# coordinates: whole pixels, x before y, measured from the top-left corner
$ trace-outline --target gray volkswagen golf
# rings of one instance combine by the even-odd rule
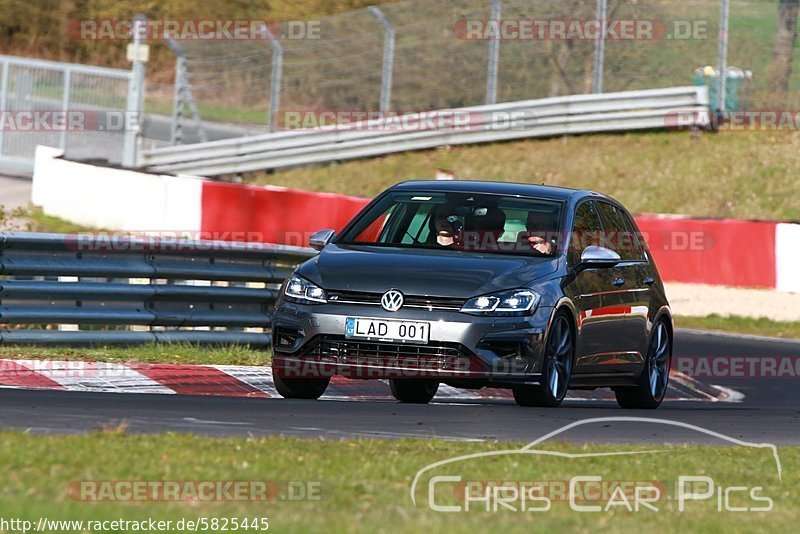
[[[559,406],[570,389],[613,388],[618,404],[625,408],[657,408],[665,396],[669,375],[674,325],[663,285],[649,251],[632,217],[616,200],[595,192],[522,184],[463,181],[409,181],[395,185],[375,198],[338,234],[326,229],[315,234],[310,243],[321,253],[298,267],[281,287],[273,322],[273,375],[278,393],[287,398],[315,399],[324,393],[332,376],[389,380],[393,396],[402,402],[427,403],[442,383],[459,388],[499,387],[512,389],[516,403],[525,406]]]

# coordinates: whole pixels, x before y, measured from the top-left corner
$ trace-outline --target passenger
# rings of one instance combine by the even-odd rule
[[[518,246],[527,250],[531,249],[543,255],[549,255],[553,254],[555,248],[552,239],[557,229],[557,223],[552,214],[544,212],[534,212],[532,211],[528,213],[526,224],[527,232],[520,232],[518,235]]]

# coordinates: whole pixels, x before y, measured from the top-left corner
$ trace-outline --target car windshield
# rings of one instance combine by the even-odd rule
[[[361,244],[422,249],[446,249],[467,252],[518,254],[538,256],[551,256],[556,253],[563,203],[554,200],[471,193],[413,192],[389,192],[377,202],[337,239],[337,244]]]

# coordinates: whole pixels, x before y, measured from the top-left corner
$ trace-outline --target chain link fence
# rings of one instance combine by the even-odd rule
[[[711,85],[713,101],[719,78],[722,6],[730,6],[727,64],[744,74],[727,85],[728,98],[715,100],[742,109],[790,109],[800,104],[800,68],[792,68],[791,45],[783,70],[784,83],[774,83],[779,66],[774,44],[786,38],[785,24],[780,24],[780,4],[767,0],[454,0],[446,2],[404,0],[308,21],[290,21],[270,26],[263,38],[219,40],[184,39],[169,43],[176,57],[176,84],[146,83],[143,116],[138,103],[142,72],[101,68],[0,56],[0,107],[8,116],[19,111],[45,109],[96,111],[101,118],[128,111],[138,126],[132,136],[126,116],[122,128],[97,123],[80,131],[24,131],[0,126],[0,162],[30,168],[35,145],[62,147],[69,158],[105,160],[131,166],[139,146],[146,150],[164,146],[252,135],[272,130],[320,126],[324,112],[334,112],[336,123],[354,112],[404,113],[579,94],[661,88],[699,84]]]
[[[185,78],[202,120],[257,125],[265,129],[286,127],[287,111],[417,111],[559,96],[603,91],[607,92],[657,88],[715,82],[695,78],[696,68],[718,65],[721,0],[461,0],[445,2],[406,0],[319,19],[317,38],[240,41],[184,41]],[[730,36],[728,64],[753,72],[752,80],[738,87],[741,106],[768,105],[777,99],[769,84],[778,9],[777,2],[753,0],[732,1],[730,8]],[[532,37],[502,35],[498,40],[491,32],[493,20],[516,30],[533,20],[539,25]],[[608,36],[602,42],[591,35],[592,23],[600,20],[600,4],[605,3]],[[645,30],[631,37],[623,35],[626,24]],[[789,83],[791,92],[800,86],[796,68]],[[792,94],[777,95],[785,102],[799,100]],[[495,82],[493,78],[492,55],[497,58]],[[560,23],[566,23],[566,33],[559,33]],[[391,83],[387,88],[387,58]],[[284,35],[290,22],[279,27]],[[281,57],[276,68],[276,47]]]
[[[31,172],[35,146],[42,145],[61,148],[70,159],[101,159],[116,163],[121,162],[127,92],[130,75],[129,71],[5,56],[0,56],[0,109],[3,113],[0,129],[0,162],[4,167],[23,172]]]

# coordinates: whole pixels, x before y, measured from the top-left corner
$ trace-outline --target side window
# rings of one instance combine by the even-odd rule
[[[624,212],[615,206],[606,202],[598,202],[598,206],[606,231],[604,235],[605,241],[604,246],[618,253],[623,261],[638,261],[643,259],[643,255],[638,243],[639,236],[635,233],[635,227]]]
[[[647,257],[645,253],[645,241],[644,237],[633,220],[630,215],[624,212],[620,212],[627,225],[631,234],[631,245],[633,252],[633,260],[646,261]]]
[[[603,245],[603,228],[598,214],[593,201],[586,201],[579,205],[576,211],[572,233],[570,237],[570,262],[576,265],[580,260],[580,255],[585,248],[591,245]]]

